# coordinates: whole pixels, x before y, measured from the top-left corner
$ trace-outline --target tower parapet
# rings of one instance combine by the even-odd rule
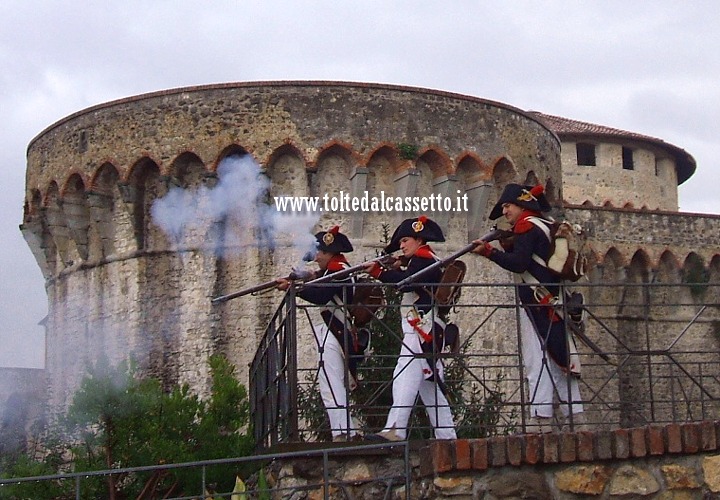
[[[682,149],[659,139],[636,133],[590,123],[534,112],[536,116],[545,122],[559,137],[562,142],[563,193],[564,201],[571,204],[670,211],[678,212],[678,193],[677,186],[685,181],[694,173],[696,166],[694,158]]]

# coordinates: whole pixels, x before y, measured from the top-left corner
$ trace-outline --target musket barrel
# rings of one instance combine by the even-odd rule
[[[396,287],[401,287],[417,281],[423,275],[432,270],[445,265],[470,252],[479,245],[475,243],[471,243],[456,252],[445,258],[437,261],[402,280],[396,284]],[[480,237],[479,240],[489,242],[499,238],[503,233],[503,231],[496,228]]]
[[[478,244],[471,243],[456,252],[445,258],[437,261],[402,280],[396,284],[397,288],[407,285],[416,281],[423,275],[439,267],[441,267],[472,251]]]
[[[324,283],[331,281],[345,279],[353,274],[364,270],[365,266],[370,263],[377,262],[384,259],[393,257],[393,254],[380,256],[360,264],[328,274],[319,277],[305,283],[305,286],[310,285]]]
[[[271,281],[265,282],[260,284],[245,288],[235,292],[228,294],[219,296],[211,299],[212,305],[216,305],[223,302],[246,295],[274,288],[277,284],[276,279]]]

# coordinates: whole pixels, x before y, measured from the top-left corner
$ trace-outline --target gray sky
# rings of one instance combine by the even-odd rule
[[[27,144],[45,128],[65,116],[98,103],[166,88],[226,82],[268,80],[333,80],[387,83],[443,90],[499,101],[517,107],[618,128],[656,137],[688,151],[697,160],[697,173],[680,187],[681,211],[720,214],[717,186],[720,145],[720,10],[714,1],[532,1],[462,0],[438,1],[250,0],[141,0],[77,1],[4,0],[0,5],[1,128],[0,267],[0,366],[42,367],[44,354],[42,331],[37,324],[48,311],[42,276],[17,226],[22,222]]]

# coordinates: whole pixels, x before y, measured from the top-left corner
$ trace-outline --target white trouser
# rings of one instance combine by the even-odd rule
[[[521,308],[520,315],[520,325],[522,356],[527,380],[529,385],[531,409],[530,417],[553,417],[553,399],[555,394],[562,404],[560,405],[563,415],[567,416],[571,407],[574,414],[579,413],[583,411],[577,378],[565,374],[543,349],[541,341],[532,324],[527,312]],[[570,398],[570,404],[568,404],[568,394]]]
[[[324,324],[312,326],[317,341],[319,358],[319,367],[318,380],[321,397],[327,412],[333,437],[343,434],[355,435],[359,426],[356,420],[351,416],[348,406],[348,392],[345,382],[345,366],[343,350],[338,340]]]
[[[419,394],[434,430],[436,439],[456,439],[453,417],[448,401],[435,381],[426,379],[432,376],[430,369],[431,359],[415,357],[415,353],[422,354],[419,335],[410,325],[404,317],[401,325],[404,333],[402,346],[393,375],[393,405],[389,412],[384,431],[394,430],[400,439],[405,439],[407,435],[407,426],[417,395]],[[436,377],[443,381],[443,366],[439,359],[436,363]],[[430,330],[426,325],[431,322],[425,321],[420,326],[426,331]]]

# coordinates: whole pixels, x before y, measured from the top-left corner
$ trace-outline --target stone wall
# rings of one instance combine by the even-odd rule
[[[310,458],[281,460],[269,471],[270,484],[277,489],[277,498],[320,498],[327,491],[329,498],[460,499],[482,500],[526,498],[541,499],[622,498],[673,499],[704,499],[720,497],[720,461],[718,435],[720,422],[705,421],[691,424],[644,427],[611,431],[501,436],[484,439],[431,442],[427,447],[408,454],[411,477],[409,493],[404,485],[405,461],[401,451],[379,453],[376,449],[365,451],[354,447],[352,451],[330,450],[327,471],[331,485],[325,490],[323,486],[323,460]],[[373,458],[360,458],[368,454]]]
[[[720,215],[703,215],[673,212],[603,207],[585,207],[573,205],[565,207],[565,217],[569,220],[579,223],[588,233],[595,261],[602,264],[611,252],[620,258],[623,266],[629,266],[634,257],[641,252],[644,256],[648,269],[657,269],[664,258],[672,258],[678,267],[682,267],[691,255],[699,256],[705,268],[717,266],[720,258]]]
[[[595,165],[577,165],[576,143],[563,141],[561,146],[563,171],[564,197],[566,202],[580,205],[587,202],[596,206],[610,205],[615,207],[644,208],[652,210],[678,211],[677,177],[675,163],[665,150],[646,144],[639,145],[629,142],[625,144],[617,142],[601,142],[595,145],[596,161]],[[623,146],[633,146],[633,170],[623,169],[622,151]]]

